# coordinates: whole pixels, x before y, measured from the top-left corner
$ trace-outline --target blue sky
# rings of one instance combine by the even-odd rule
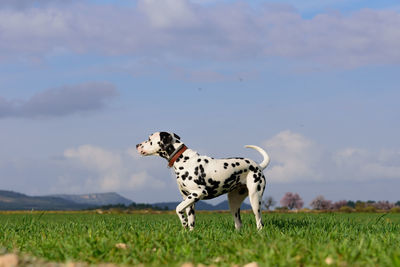
[[[138,157],[134,150],[135,144],[147,138],[152,132],[163,130],[176,132],[188,146],[202,153],[218,157],[243,156],[261,160],[258,154],[243,148],[246,144],[260,145],[268,151],[272,160],[265,173],[269,180],[266,194],[279,200],[285,192],[298,192],[308,204],[319,193],[332,200],[349,199],[400,200],[397,189],[400,184],[399,100],[398,78],[400,70],[400,5],[395,1],[217,1],[210,0],[76,1],[41,1],[12,0],[0,2],[0,148],[0,188],[31,194],[82,193],[116,191],[138,202],[178,201],[179,196],[173,176],[162,159]]]

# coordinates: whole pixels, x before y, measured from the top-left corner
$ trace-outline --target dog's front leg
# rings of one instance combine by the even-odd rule
[[[194,205],[194,204],[198,199],[198,194],[194,193],[188,195],[186,199],[179,204],[176,208],[176,212],[181,221],[183,227],[187,229],[188,223],[187,219],[184,214],[185,209],[189,207],[190,206]],[[193,214],[189,216],[189,213],[188,215],[190,224],[191,223],[193,223],[193,226],[190,226],[190,230],[193,230],[194,224],[194,208],[193,210]]]

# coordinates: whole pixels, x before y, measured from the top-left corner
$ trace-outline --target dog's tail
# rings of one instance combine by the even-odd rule
[[[268,154],[261,148],[257,146],[251,145],[247,145],[244,147],[249,148],[251,148],[256,150],[260,153],[261,153],[264,158],[264,159],[259,165],[263,170],[268,166],[270,162],[270,158]]]

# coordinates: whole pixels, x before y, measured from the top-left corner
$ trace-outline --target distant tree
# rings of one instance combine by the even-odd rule
[[[321,195],[320,195],[316,197],[310,204],[311,207],[316,210],[326,210],[331,209],[332,205],[332,201],[331,200],[327,200]]]
[[[352,208],[355,208],[355,202],[350,200],[349,202],[348,200],[346,205]]]
[[[400,201],[397,201],[395,204],[395,206],[400,206]]]
[[[267,209],[265,210],[270,210],[270,208],[276,205],[276,201],[274,200],[272,196],[270,196],[266,198],[263,202],[264,206]]]
[[[332,204],[332,208],[335,210],[340,210],[342,207],[347,206],[348,206],[348,201],[344,200],[340,200],[340,201],[335,202]]]
[[[379,201],[373,204],[375,205],[373,205],[376,209],[383,210],[389,210],[393,208],[395,206],[394,203],[390,203],[389,201]]]
[[[373,204],[377,202],[373,200],[369,200],[365,203],[369,204]]]
[[[291,210],[294,209],[299,209],[303,207],[304,203],[300,196],[296,193],[287,192],[280,201],[280,204],[284,207],[286,207]]]

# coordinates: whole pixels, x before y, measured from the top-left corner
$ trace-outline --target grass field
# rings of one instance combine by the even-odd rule
[[[195,231],[191,232],[183,230],[174,214],[141,214],[119,215],[77,214],[0,214],[0,247],[4,247],[9,251],[15,250],[55,262],[75,261],[92,263],[143,264],[151,266],[176,266],[186,262],[209,265],[228,266],[235,264],[243,265],[250,262],[257,262],[262,266],[347,266],[400,266],[400,214],[361,214],[357,213],[347,214],[332,213],[318,214],[280,214],[276,213],[263,215],[265,227],[262,231],[257,231],[252,213],[242,215],[244,226],[240,232],[235,231],[231,215],[227,213],[217,213],[209,214],[201,213],[196,215],[197,222]],[[125,243],[127,248],[116,248],[117,243]]]

